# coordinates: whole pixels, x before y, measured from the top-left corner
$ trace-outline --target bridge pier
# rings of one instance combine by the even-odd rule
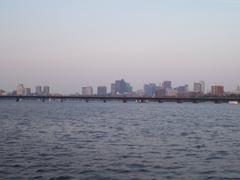
[[[194,100],[191,102],[195,104],[199,103],[198,100]]]
[[[43,97],[42,102],[45,102],[45,99]]]
[[[127,99],[126,101],[124,98],[123,103],[127,103]]]
[[[140,99],[139,102],[140,103],[144,103],[145,102],[144,99]]]
[[[177,100],[177,103],[183,103],[183,100]]]
[[[106,103],[106,100],[104,98],[103,103]]]
[[[88,103],[88,99],[85,99],[85,102]]]
[[[158,103],[163,103],[163,101],[162,100],[158,100]]]
[[[18,98],[16,98],[16,102],[19,102],[21,100]]]

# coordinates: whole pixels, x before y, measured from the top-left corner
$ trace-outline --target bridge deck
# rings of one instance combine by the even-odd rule
[[[145,101],[162,102],[179,102],[177,103],[186,102],[191,102],[195,103],[202,102],[213,102],[218,103],[223,102],[236,101],[240,103],[240,98],[226,97],[136,97],[116,96],[0,96],[0,100],[14,100],[19,101],[20,99],[25,100],[37,100],[39,99],[44,101],[49,99],[54,100],[62,100],[60,101],[67,100],[83,100],[89,102],[87,101],[94,100],[99,100],[104,102],[109,101],[124,101],[122,102],[132,101],[147,102]]]

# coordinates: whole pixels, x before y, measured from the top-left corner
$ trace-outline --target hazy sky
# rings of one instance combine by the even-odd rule
[[[175,87],[186,83],[191,85],[194,81],[205,80],[207,85],[216,84],[224,84],[227,90],[233,90],[240,82],[240,0],[234,0],[100,0],[0,0],[0,88],[7,90],[15,89],[16,83],[24,83],[25,86],[33,88],[37,85],[50,85],[53,91],[62,93],[81,92],[81,86],[87,86],[108,85],[115,80],[123,78],[134,86],[134,90],[142,87],[144,83],[153,82],[158,83],[164,80],[172,80]]]

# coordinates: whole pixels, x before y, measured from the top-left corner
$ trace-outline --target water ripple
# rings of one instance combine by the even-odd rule
[[[127,103],[110,103],[50,102],[22,101],[18,103],[11,101],[2,101],[0,105],[0,179],[42,179],[57,180],[80,179],[130,179],[231,179],[240,179],[240,160],[239,143],[240,135],[239,106],[232,106],[225,104],[216,105],[207,103],[193,105],[189,103],[178,104],[172,103],[147,103],[143,104]]]

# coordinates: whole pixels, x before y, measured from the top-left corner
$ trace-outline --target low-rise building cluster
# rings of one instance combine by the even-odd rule
[[[17,88],[11,92],[7,92],[3,90],[0,90],[0,95],[3,96],[46,96],[50,95],[50,87],[48,86],[36,86],[35,91],[36,92],[32,92],[31,88],[27,87],[26,86],[25,88],[23,84],[19,84],[15,87]]]

